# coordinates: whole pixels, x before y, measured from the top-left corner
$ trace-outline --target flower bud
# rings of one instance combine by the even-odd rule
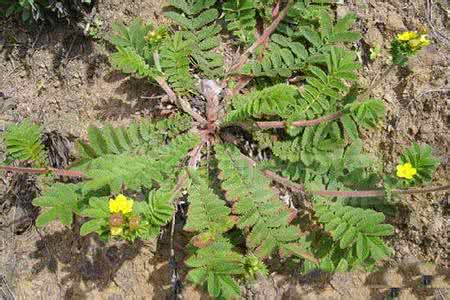
[[[131,216],[129,219],[129,226],[130,230],[137,230],[139,228],[140,224],[140,217],[138,216]]]
[[[120,227],[124,222],[124,218],[122,214],[120,213],[115,213],[110,216],[109,221],[110,226],[115,227]]]

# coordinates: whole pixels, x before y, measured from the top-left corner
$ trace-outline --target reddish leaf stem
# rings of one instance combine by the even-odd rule
[[[19,173],[36,174],[43,174],[52,173],[58,176],[75,177],[85,177],[85,175],[82,171],[69,170],[50,168],[32,168],[24,167],[4,166],[0,166],[0,170],[8,171],[13,172]]]
[[[249,55],[253,53],[259,46],[264,44],[270,36],[276,29],[279,24],[286,16],[290,7],[291,7],[294,1],[290,0],[283,9],[273,21],[271,25],[266,28],[263,33],[240,57],[237,63],[230,68],[229,73],[232,73],[238,70],[247,62]]]
[[[252,123],[246,122],[242,122],[235,124],[245,129],[251,129],[254,124],[257,129],[285,128],[289,126],[300,127],[309,127],[318,125],[324,122],[332,121],[338,119],[343,116],[343,112],[340,111],[335,113],[328,115],[315,119],[307,120],[303,120],[291,122],[283,121],[259,121]]]
[[[287,178],[281,176],[272,171],[268,170],[265,170],[261,172],[266,176],[274,181],[287,187],[291,189],[292,191],[305,194],[310,194],[320,196],[343,197],[355,198],[368,197],[380,197],[384,196],[384,190],[380,189],[371,190],[351,191],[316,190],[309,191],[305,189],[304,185],[293,182]],[[419,194],[435,192],[441,192],[450,190],[450,185],[445,185],[443,186],[437,186],[422,188],[400,189],[396,189],[392,190],[392,193],[405,194]],[[253,168],[258,163],[249,157],[241,154],[242,158],[244,158]],[[232,143],[234,142],[234,137],[230,135],[223,134],[222,137],[225,141]]]

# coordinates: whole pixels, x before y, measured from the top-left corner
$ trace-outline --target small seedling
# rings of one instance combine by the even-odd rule
[[[372,48],[370,48],[370,53],[369,58],[373,61],[378,58],[381,53],[381,47],[377,45],[378,46],[376,46]]]

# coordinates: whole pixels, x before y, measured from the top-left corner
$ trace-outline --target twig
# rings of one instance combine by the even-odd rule
[[[37,174],[43,174],[52,173],[58,176],[75,177],[85,177],[84,173],[80,171],[70,170],[51,168],[32,168],[24,167],[4,166],[0,166],[0,170],[9,171],[18,173]]]
[[[450,190],[450,185],[446,185],[442,186],[438,186],[422,188],[404,189],[396,189],[391,192],[402,194],[410,194],[408,195],[415,194],[419,194],[435,192],[447,191]]]
[[[206,143],[206,141],[203,141],[193,149],[190,154],[191,157],[188,163],[188,166],[194,168],[195,168],[201,156],[201,152]]]
[[[250,76],[240,76],[240,77],[237,82],[236,86],[232,89],[229,95],[230,97],[237,95],[244,87],[248,85],[248,83],[254,78]]]
[[[192,116],[193,118],[194,119],[202,125],[206,125],[207,121],[199,114],[192,110],[192,109],[189,103],[185,100],[180,97],[178,97],[168,84],[165,78],[161,77],[156,77],[155,79],[159,85],[166,93],[171,101],[177,105],[179,109],[180,109]],[[153,54],[154,62],[155,60],[155,65],[159,66],[159,56],[156,50]]]
[[[200,89],[203,96],[206,97],[207,103],[207,112],[208,132],[213,135],[216,130],[216,126],[217,128],[216,122],[218,118],[219,110],[219,95],[222,93],[223,87],[219,85],[216,81],[212,80],[206,80],[204,79],[200,81]]]
[[[240,57],[237,63],[230,68],[229,73],[232,73],[238,70],[247,62],[249,55],[253,53],[259,46],[265,43],[270,36],[276,29],[279,24],[284,18],[287,14],[290,7],[292,6],[293,2],[292,0],[289,0],[285,7],[274,20],[271,25],[266,28],[263,33],[258,39],[258,40],[253,43],[252,46],[247,49]]]
[[[330,121],[338,119],[344,114],[340,111],[335,113],[328,115],[315,119],[307,120],[303,120],[291,122],[283,121],[259,121],[254,123],[258,129],[283,128],[289,126],[300,127],[308,127],[315,126],[321,123]],[[239,126],[245,129],[251,129],[252,124],[242,122],[237,124]]]
[[[177,97],[173,90],[170,87],[167,83],[165,79],[160,77],[161,78],[156,78],[157,83],[159,84],[162,89],[166,92],[170,100],[174,103],[181,109],[185,112],[192,116],[196,121],[203,125],[207,125],[207,122],[201,115],[194,111],[192,109],[189,103],[185,100],[180,97]]]

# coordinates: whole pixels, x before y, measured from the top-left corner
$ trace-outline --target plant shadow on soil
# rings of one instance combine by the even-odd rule
[[[148,104],[154,102],[155,104],[160,100],[156,99],[149,99],[143,96],[158,94],[159,88],[151,84],[148,79],[127,78],[129,77],[118,71],[112,71],[103,76],[103,80],[108,83],[121,82],[114,90],[114,96],[106,97],[108,98],[100,97],[98,102],[93,108],[96,112],[96,119],[103,121],[109,121],[129,118],[134,115],[141,114],[147,115],[152,112],[148,108],[155,106]]]
[[[132,244],[128,243],[122,243],[105,247],[95,234],[84,237],[79,237],[76,230],[68,228],[51,234],[40,235],[41,239],[36,242],[36,250],[30,254],[30,258],[37,261],[33,266],[33,274],[37,275],[46,269],[50,272],[56,274],[59,286],[64,286],[66,291],[64,297],[66,299],[83,298],[87,297],[88,293],[93,290],[104,290],[114,279],[114,275],[126,261],[133,260],[139,253],[144,244],[138,241]],[[82,287],[82,282],[85,287]]]
[[[81,59],[89,66],[85,69],[88,75],[91,71],[98,59],[96,55],[94,62],[91,56],[94,52],[94,41],[85,36],[82,29],[73,24],[66,23],[61,21],[52,26],[26,27],[19,23],[9,24],[2,29],[1,33],[3,40],[2,54],[5,61],[17,59],[22,65],[30,67],[33,57],[37,52],[37,50],[44,49],[51,53],[51,63],[48,67],[55,77],[65,84],[66,79],[64,73],[68,62],[75,59]]]
[[[386,299],[390,292],[390,289],[395,288],[402,290],[407,290],[409,295],[413,295],[418,299],[427,299],[434,296],[438,299],[437,292],[438,290],[442,295],[442,290],[447,290],[450,277],[450,270],[444,268],[440,266],[436,266],[433,270],[428,266],[418,261],[410,262],[411,263],[406,262],[398,265],[395,270],[389,267],[382,267],[377,271],[370,273],[365,279],[364,285],[370,288],[370,299]],[[441,283],[442,284],[436,283],[436,278],[440,279]]]

